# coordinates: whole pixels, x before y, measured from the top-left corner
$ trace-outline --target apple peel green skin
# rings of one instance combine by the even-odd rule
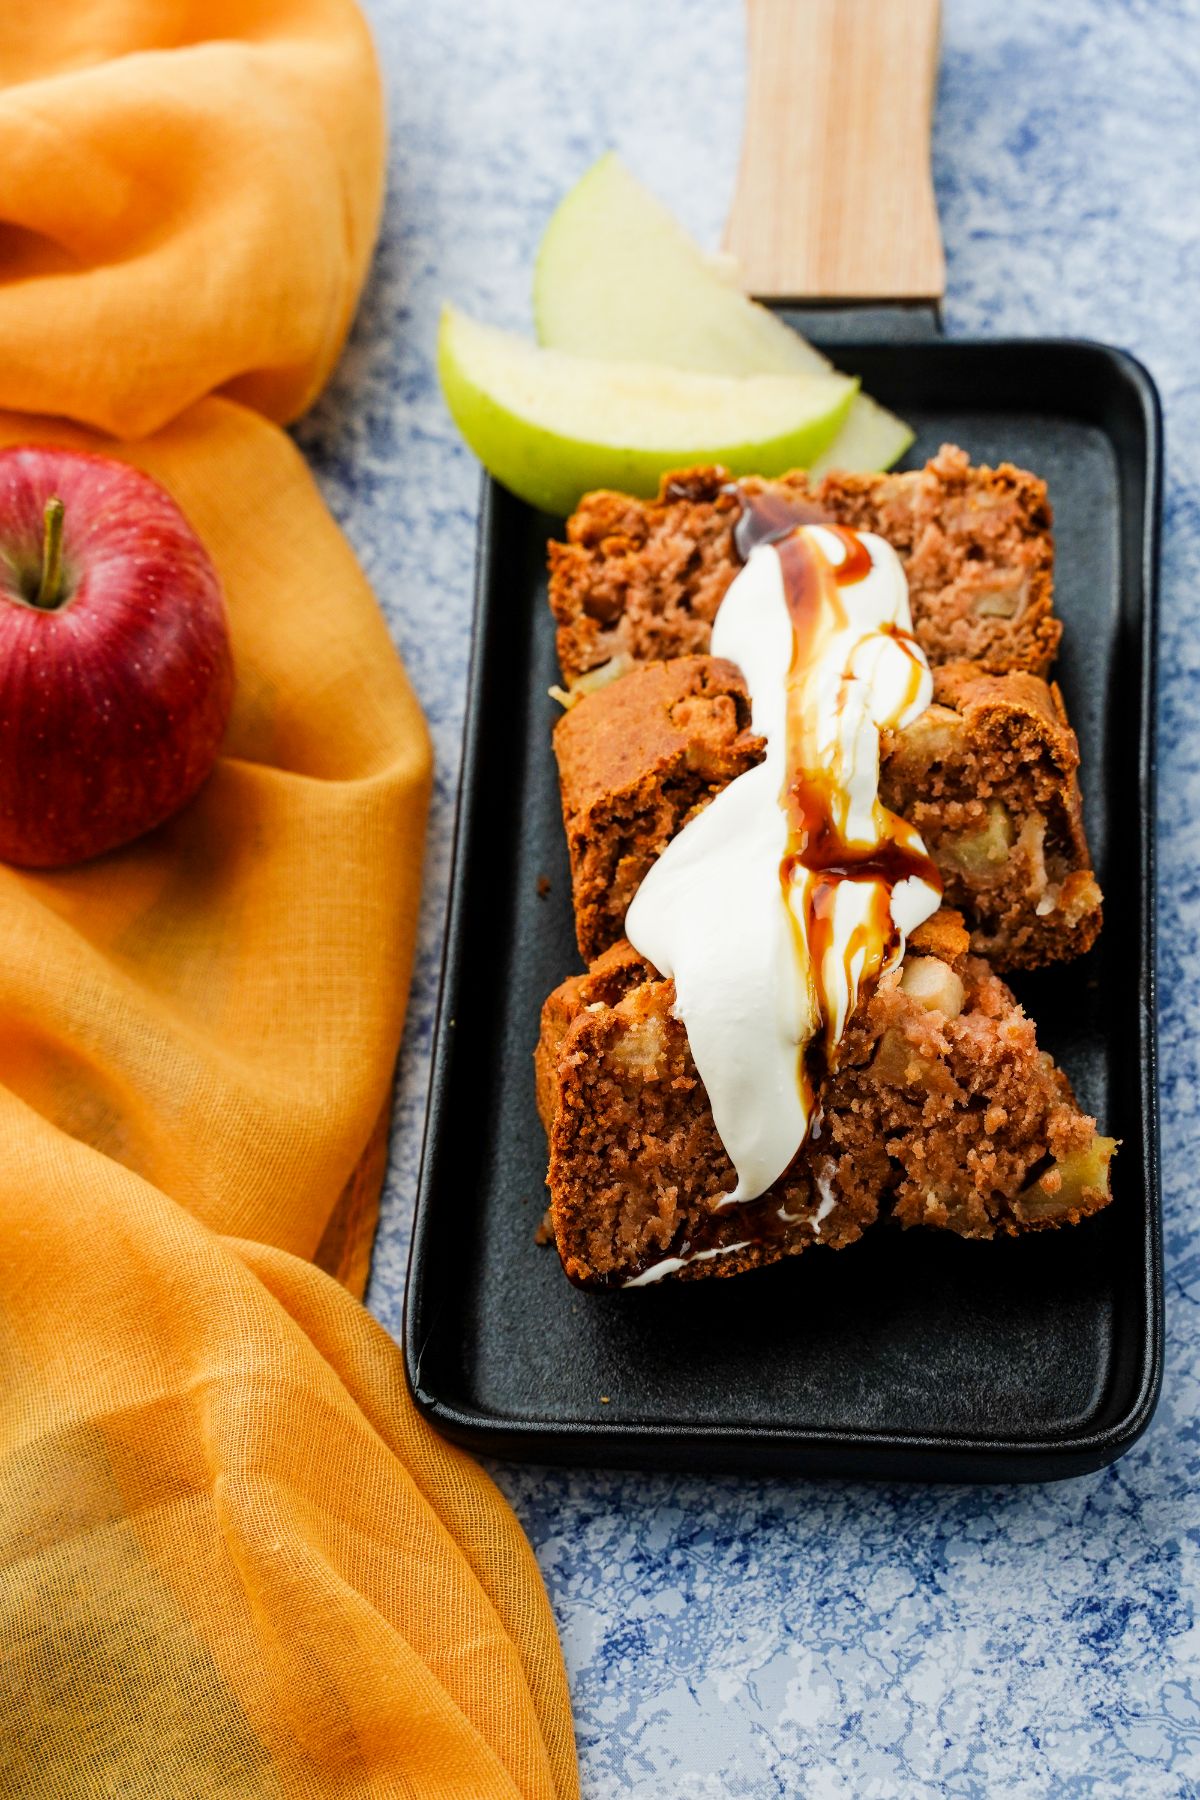
[[[853,378],[826,371],[734,377],[569,355],[475,321],[451,306],[444,308],[439,334],[438,373],[446,403],[465,441],[499,482],[540,510],[561,516],[571,512],[586,491],[606,487],[644,496],[656,494],[662,475],[674,468],[717,463],[733,473],[779,474],[808,464],[832,441],[846,419],[859,385]]]
[[[592,166],[560,202],[543,235],[535,266],[533,308],[538,341],[545,346],[596,358],[641,361],[729,376],[830,373],[830,361],[768,309],[750,300],[735,286],[732,267],[706,257],[661,202],[640,183],[612,151]],[[807,466],[815,476],[834,468],[874,472],[892,466],[914,441],[910,427],[865,394],[855,398],[842,431]]]

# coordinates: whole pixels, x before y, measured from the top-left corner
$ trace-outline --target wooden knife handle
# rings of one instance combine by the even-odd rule
[[[938,60],[940,0],[746,0],[749,41],[745,127],[736,191],[726,231],[726,248],[738,261],[741,285],[758,297],[799,300],[939,299],[945,287],[944,260],[930,169],[930,139]]]

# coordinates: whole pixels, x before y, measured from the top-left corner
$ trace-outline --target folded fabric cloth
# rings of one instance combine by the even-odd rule
[[[170,489],[212,552],[226,589],[239,684],[225,754],[194,804],[139,844],[68,872],[0,872],[0,1793],[16,1796],[232,1797],[569,1795],[577,1791],[569,1709],[558,1642],[532,1553],[493,1484],[415,1415],[395,1346],[360,1307],[385,1152],[388,1105],[415,930],[430,752],[422,719],[370,592],[289,439],[260,413],[287,418],[315,392],[338,350],[366,266],[381,185],[379,95],[368,38],[350,0],[76,0],[66,9],[0,10],[0,403],[0,439],[93,448],[134,461]]]
[[[383,187],[384,131],[379,89],[367,27],[348,0],[72,0],[65,6],[7,5],[0,15],[0,406],[64,415],[117,434],[142,435],[176,416],[189,403],[219,388],[278,421],[295,417],[312,402],[333,366],[352,315],[373,247]]]

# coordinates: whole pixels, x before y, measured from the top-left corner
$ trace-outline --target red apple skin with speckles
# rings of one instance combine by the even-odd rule
[[[195,795],[213,768],[230,713],[234,681],[227,617],[218,574],[202,543],[172,498],[149,476],[115,459],[32,445],[0,451],[0,860],[31,869],[71,865],[123,845],[163,822]],[[59,602],[48,610],[35,604],[43,566],[46,506],[55,496],[63,503]]]

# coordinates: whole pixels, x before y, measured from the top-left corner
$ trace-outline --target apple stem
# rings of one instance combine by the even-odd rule
[[[65,506],[58,496],[47,499],[44,511],[43,555],[40,581],[34,603],[39,608],[53,610],[61,600],[62,580],[62,537]]]

